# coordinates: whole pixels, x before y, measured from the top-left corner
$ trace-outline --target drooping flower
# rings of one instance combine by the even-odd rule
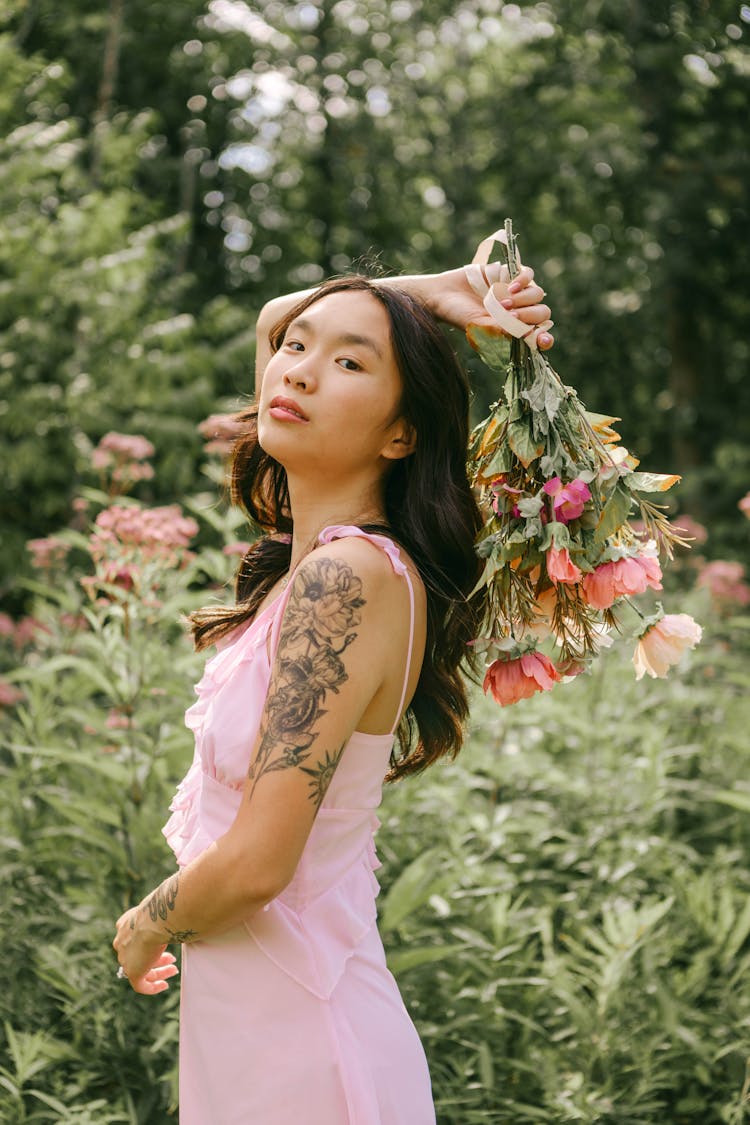
[[[547,573],[550,579],[555,583],[575,584],[581,580],[582,572],[571,560],[567,548],[558,549],[552,545],[546,552]]]
[[[550,659],[545,655],[536,651],[527,653],[514,659],[497,659],[487,669],[483,684],[485,694],[489,691],[496,702],[502,706],[511,705],[540,691],[550,690],[562,678]]]
[[[588,484],[579,477],[564,485],[560,477],[556,476],[547,481],[543,486],[544,492],[552,498],[554,516],[557,521],[565,524],[581,516],[586,502],[592,497]]]
[[[648,626],[646,630],[641,636],[634,652],[633,661],[636,673],[636,679],[640,680],[645,673],[654,678],[664,678],[670,667],[678,663],[683,653],[698,644],[702,635],[702,628],[687,614],[666,615],[654,624]]]
[[[595,568],[593,572],[586,575],[583,581],[583,591],[585,600],[594,608],[602,610],[611,607],[618,597],[639,595],[649,589],[662,590],[662,574],[660,565],[655,553],[655,544],[650,541],[643,553],[605,563]]]

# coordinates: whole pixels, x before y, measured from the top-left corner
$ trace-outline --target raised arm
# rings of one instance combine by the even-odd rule
[[[389,677],[394,675],[391,645],[403,627],[403,585],[384,556],[360,540],[344,540],[314,550],[297,570],[282,621],[270,684],[240,809],[231,828],[204,852],[120,918],[114,946],[135,991],[151,994],[163,991],[175,970],[166,944],[204,939],[235,927],[276,897],[291,880],[318,812],[350,736],[382,687],[390,710],[390,694],[398,694]]]
[[[435,274],[409,275],[373,279],[379,284],[400,289],[422,301],[437,318],[464,331],[469,323],[486,324],[494,323],[468,282],[462,267]],[[534,271],[525,265],[510,285],[505,307],[523,322],[530,325],[542,324],[549,319],[550,309],[543,301],[545,293],[534,280]],[[301,300],[313,293],[313,288],[272,299],[261,309],[256,326],[256,352],[255,391],[259,394],[264,371],[271,355],[270,334],[273,327]],[[541,332],[537,341],[540,348],[547,349],[555,342],[550,332]],[[507,270],[503,267],[502,279],[507,281]]]

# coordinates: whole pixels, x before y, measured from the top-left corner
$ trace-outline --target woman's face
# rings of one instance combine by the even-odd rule
[[[308,307],[290,324],[280,347],[268,363],[263,378],[258,411],[258,433],[261,447],[291,472],[297,470],[341,479],[342,475],[383,472],[390,460],[411,451],[405,440],[408,429],[398,415],[402,386],[391,344],[389,315],[379,301],[364,290],[333,292]]]

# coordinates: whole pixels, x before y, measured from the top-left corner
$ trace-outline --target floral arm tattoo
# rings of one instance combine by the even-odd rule
[[[171,928],[166,924],[175,907],[179,886],[179,872],[176,872],[156,888],[144,905],[143,910],[147,912],[152,923],[161,922],[165,934],[171,942],[186,943],[198,939],[198,932],[192,929],[176,930]],[[131,930],[136,926],[134,917],[131,921]]]
[[[349,565],[337,559],[321,558],[311,560],[295,579],[285,613],[278,646],[283,655],[272,682],[257,754],[247,775],[252,783],[248,795],[250,800],[261,777],[270,772],[298,767],[309,777],[309,798],[318,812],[344,750],[344,745],[325,752],[325,757],[313,767],[301,765],[310,757],[309,749],[316,737],[315,725],[327,712],[323,706],[327,693],[336,694],[349,677],[340,656],[357,636],[355,629],[361,622],[362,584]]]

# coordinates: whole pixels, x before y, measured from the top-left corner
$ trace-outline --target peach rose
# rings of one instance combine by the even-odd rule
[[[546,556],[548,577],[554,582],[573,584],[581,581],[582,571],[571,561],[567,547],[559,549],[553,546],[548,549]]]
[[[548,656],[538,652],[532,652],[511,660],[495,660],[488,668],[483,684],[484,692],[490,691],[495,701],[502,706],[507,706],[529,697],[537,692],[551,689],[562,678]]]
[[[652,678],[665,677],[670,667],[678,663],[683,653],[698,644],[702,635],[702,628],[687,614],[666,615],[655,624],[647,628],[637,644],[633,659],[637,681],[647,672]]]
[[[618,597],[641,594],[649,587],[656,590],[662,590],[662,571],[657,557],[647,554],[632,556],[602,564],[591,573],[586,575],[583,581],[583,593],[588,604],[597,609],[608,609]]]

